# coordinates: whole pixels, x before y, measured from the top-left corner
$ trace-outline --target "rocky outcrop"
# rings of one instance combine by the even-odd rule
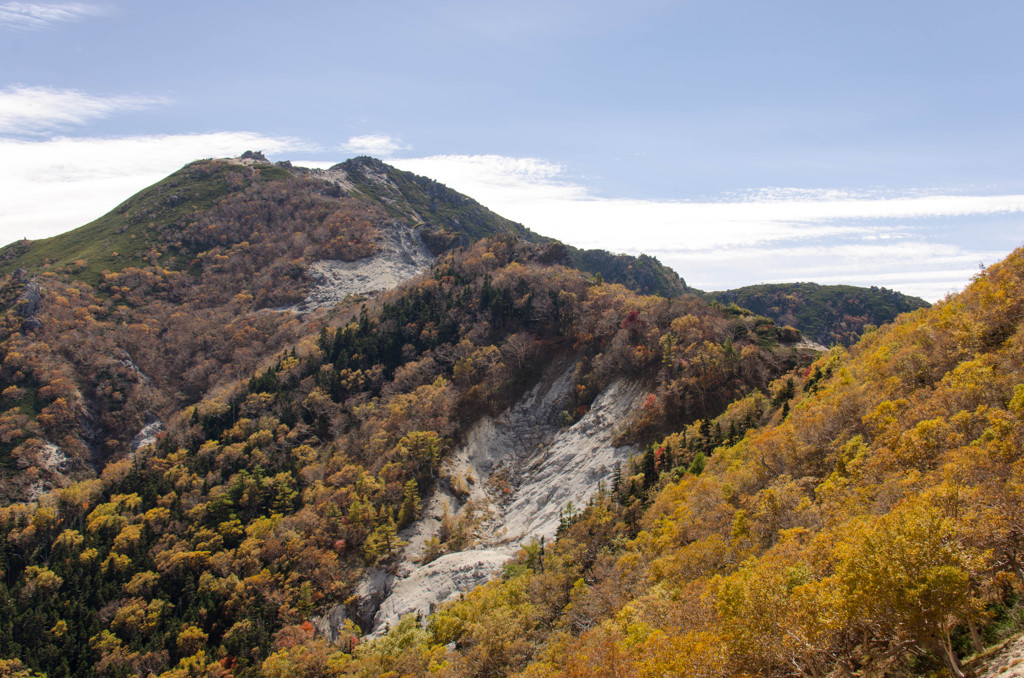
[[[495,577],[519,548],[503,548],[470,550],[447,554],[425,565],[415,568],[406,577],[395,581],[389,594],[382,602],[373,620],[371,628],[374,635],[384,634],[405,615],[413,613],[425,618],[440,604],[453,600],[463,593]]]
[[[391,221],[383,228],[376,255],[353,261],[325,260],[316,262],[307,269],[306,274],[314,282],[305,300],[290,310],[301,313],[332,306],[350,295],[368,294],[393,288],[427,270],[435,259],[421,239],[416,229],[398,221]]]
[[[483,419],[472,428],[461,447],[443,464],[442,473],[446,478],[426,500],[422,518],[399,536],[408,543],[396,568],[397,574],[367,630],[374,635],[382,634],[405,614],[414,613],[424,617],[437,606],[496,576],[523,543],[554,538],[566,506],[584,507],[603,481],[609,481],[616,465],[638,450],[613,445],[616,428],[640,401],[640,386],[622,379],[608,386],[581,420],[566,429],[557,416],[564,409],[572,387],[573,364],[560,363],[546,373],[534,389],[499,417]],[[420,565],[428,539],[439,531],[444,514],[468,527],[473,546]]]
[[[150,414],[147,418],[145,426],[134,436],[130,442],[130,451],[135,452],[142,448],[155,442],[159,434],[165,430],[164,423],[157,418]]]
[[[334,605],[322,616],[313,618],[311,621],[319,633],[333,642],[337,642],[346,621],[351,620],[362,629],[372,628],[375,615],[386,598],[391,594],[396,578],[395,574],[380,568],[372,567],[365,572],[362,579],[357,586],[351,603]]]
[[[21,293],[15,301],[15,307],[19,315],[24,319],[21,324],[20,331],[24,334],[37,333],[42,331],[44,327],[42,322],[37,315],[42,302],[41,285],[35,280],[31,278],[25,285]],[[17,280],[27,277],[23,269],[18,269],[13,277]]]
[[[15,304],[21,317],[28,318],[37,314],[42,301],[41,292],[41,288],[38,282],[32,280],[26,284],[22,292],[16,300]]]

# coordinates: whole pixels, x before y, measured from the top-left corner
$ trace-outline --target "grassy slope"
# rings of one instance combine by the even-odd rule
[[[9,274],[18,268],[38,270],[48,266],[53,270],[67,266],[75,276],[94,285],[104,270],[118,271],[126,267],[146,263],[146,254],[152,247],[164,253],[167,243],[166,230],[197,212],[210,208],[231,192],[248,184],[246,167],[218,161],[196,161],[130,198],[110,212],[90,223],[63,234],[35,241],[20,241],[0,249],[0,274]],[[285,170],[271,165],[256,165],[255,169],[264,181],[289,177]],[[84,260],[84,266],[74,264]]]

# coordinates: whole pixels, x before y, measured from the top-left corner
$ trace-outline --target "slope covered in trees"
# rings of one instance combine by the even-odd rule
[[[706,298],[728,305],[734,304],[770,318],[780,325],[791,325],[798,329],[807,337],[826,346],[837,344],[848,347],[857,341],[868,326],[876,327],[891,321],[900,314],[929,306],[924,300],[887,289],[875,287],[865,288],[846,285],[821,285],[814,283],[782,283],[750,286],[726,291],[706,293]]]
[[[837,347],[813,363],[787,343],[795,334],[761,315],[712,305],[662,286],[657,261],[575,251],[524,231],[438,184],[362,158],[334,178],[251,159],[194,163],[78,233],[8,248],[0,294],[0,474],[7,492],[0,520],[0,674],[274,676],[580,676],[912,674],[944,668],[959,676],[962,658],[1017,627],[1024,576],[1021,560],[1024,390],[1024,251],[989,270],[962,294],[872,332],[849,350]],[[361,604],[356,588],[369,569],[392,567],[403,527],[415,521],[431,488],[468,482],[445,475],[443,464],[475,422],[516,402],[552,364],[575,366],[562,424],[571,426],[613,380],[627,378],[647,393],[616,435],[644,450],[620,468],[588,507],[564,512],[558,542],[528,544],[501,576],[421,623],[409,617],[379,641],[362,640],[350,621],[333,644],[317,634],[313,619],[338,605],[349,614]],[[441,256],[426,275],[379,297],[355,298],[306,316],[279,309],[306,293],[305,266],[325,255],[354,260],[375,252],[380,231],[399,223],[419,228]],[[458,523],[438,531],[434,554],[462,549],[476,526]],[[131,439],[155,416],[167,426],[152,445],[137,446]],[[584,272],[565,266],[583,256],[599,269]],[[650,297],[610,282],[623,278]]]
[[[530,232],[434,181],[399,171],[367,157],[340,164],[341,180],[249,155],[241,159],[197,161],[133,197],[93,223],[47,240],[15,243],[0,250],[0,412],[0,504],[94,474],[108,461],[129,453],[144,428],[166,420],[207,393],[248,374],[319,321],[300,318],[286,308],[302,300],[310,285],[309,265],[323,259],[355,261],[376,253],[384,230],[416,227],[420,237],[440,253],[489,235],[544,242],[540,260],[569,263],[570,248]],[[594,266],[635,289],[671,295],[683,289],[677,275],[649,259],[608,255],[614,266]]]
[[[0,459],[0,496],[23,497],[26,487],[50,487],[68,477],[83,477],[110,458],[128,453],[131,441],[147,423],[168,417],[222,382],[249,374],[262,360],[299,335],[303,322],[293,314],[273,309],[302,300],[306,285],[304,266],[324,256],[352,260],[374,253],[378,232],[388,219],[380,208],[365,200],[330,195],[326,183],[292,176],[270,165],[245,165],[224,161],[196,162],[135,197],[95,223],[51,240],[10,247],[28,249],[5,263],[6,270],[18,269],[0,279],[0,296],[5,301],[0,319],[0,389],[4,419]]]
[[[687,288],[684,280],[659,262],[657,258],[643,254],[636,256],[612,253],[602,250],[584,250],[568,247],[568,259],[572,266],[580,270],[600,275],[604,281],[621,284],[644,294],[656,294],[667,297],[675,297],[685,292]]]
[[[567,520],[556,545],[528,547],[503,577],[432,616],[423,628],[410,617],[383,640],[346,652],[310,641],[282,646],[263,664],[269,674],[346,675],[556,676],[913,675],[936,671],[965,676],[963,658],[1020,629],[1020,600],[1024,585],[1020,520],[1024,513],[1024,249],[980,275],[965,292],[868,335],[848,352],[838,347],[809,367],[775,381],[767,391],[740,398],[712,422],[696,422],[663,439],[580,514]],[[762,425],[741,434],[734,424],[753,421]],[[717,446],[707,459],[710,431],[730,431],[710,439]]]
[[[728,317],[695,298],[641,297],[621,286],[596,283],[577,271],[545,262],[546,248],[510,238],[483,241],[441,259],[426,278],[363,307],[354,302],[237,386],[183,410],[157,444],[107,464],[99,478],[83,480],[41,496],[37,502],[0,508],[0,654],[52,675],[291,675],[273,655],[285,649],[316,654],[325,642],[312,637],[311,616],[351,597],[365,567],[386,565],[399,544],[396,531],[414,519],[423,496],[440,478],[440,461],[458,444],[460,433],[484,413],[497,413],[533,384],[549,360],[575,360],[573,398],[564,415],[568,426],[612,379],[625,374],[652,389],[639,415],[621,426],[622,438],[646,442],[689,422],[719,413],[737,396],[763,387],[795,358],[770,324]],[[355,628],[350,630],[337,650],[351,649]]]

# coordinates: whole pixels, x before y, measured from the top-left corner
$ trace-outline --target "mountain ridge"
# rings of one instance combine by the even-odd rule
[[[867,330],[895,319],[899,314],[930,306],[925,300],[881,287],[859,287],[847,285],[822,285],[811,282],[795,282],[756,285],[727,290],[702,293],[705,298],[727,306],[732,304],[769,317],[780,325],[792,325],[816,342],[828,346],[837,344],[849,347]]]
[[[322,171],[328,180],[252,156],[195,163],[124,204],[100,225],[105,247],[134,246],[104,260],[77,262],[90,228],[66,240],[75,246],[49,264],[0,277],[0,504],[0,636],[0,660],[52,675],[387,675],[589,675],[614,653],[623,668],[692,674],[819,672],[830,657],[872,665],[874,647],[896,648],[901,662],[955,660],[948,646],[905,650],[905,637],[858,626],[867,608],[828,607],[847,627],[792,626],[833,643],[821,651],[793,645],[776,623],[802,604],[771,573],[797,571],[799,585],[831,586],[830,572],[804,563],[807,543],[821,544],[843,506],[875,531],[933,510],[912,490],[916,479],[938,477],[928,454],[952,454],[945,441],[987,447],[1003,418],[1012,433],[1015,339],[1020,318],[1016,259],[976,280],[969,292],[870,333],[849,352],[807,350],[798,332],[757,314],[685,294],[647,295],[570,265],[569,248],[541,237],[534,243],[470,199],[367,158]],[[315,263],[336,262],[324,275],[355,285],[308,309]],[[744,607],[746,571],[780,589],[768,610]],[[356,280],[374,261],[390,267],[407,254],[410,266],[382,289]],[[973,602],[950,613],[995,634]],[[643,290],[643,259],[626,258],[624,272]],[[58,252],[59,239],[36,248],[39,263]],[[876,513],[858,517],[863,496],[875,496]],[[476,228],[494,235],[460,245]],[[1009,609],[992,587],[985,600]],[[765,646],[790,652],[782,664]],[[872,643],[846,653],[867,632]],[[422,627],[414,613],[434,613]]]
[[[300,339],[305,315],[349,299],[351,305],[426,270],[435,252],[484,235],[536,243],[529,260],[544,264],[562,263],[592,274],[594,282],[621,282],[640,292],[674,297],[687,291],[683,280],[652,258],[579,250],[533,233],[445,186],[366,157],[354,158],[322,171],[296,168],[250,153],[236,159],[197,161],[130,198],[96,222],[44,241],[15,243],[0,250],[0,275],[8,274],[4,296],[14,307],[1,337],[22,348],[13,353],[30,356],[29,387],[7,403],[32,421],[74,422],[70,431],[47,424],[51,432],[40,437],[24,427],[6,446],[7,454],[36,439],[22,463],[41,472],[32,488],[61,476],[60,467],[82,473],[132,449],[139,432],[257,368],[278,350]],[[69,406],[57,419],[40,415],[50,400],[60,400]],[[59,437],[66,461],[57,464],[48,451]],[[75,344],[85,335],[94,347],[86,358]],[[59,373],[66,375],[42,392],[48,397],[37,403],[36,393]],[[760,341],[775,341],[769,325],[761,325]],[[288,309],[301,311],[298,317],[274,315]],[[10,376],[26,373],[12,367]],[[48,360],[60,368],[42,367]]]
[[[307,178],[324,184],[311,190],[331,199],[354,194],[381,205],[393,217],[411,219],[414,226],[422,226],[421,237],[435,255],[457,246],[466,246],[480,238],[506,234],[540,244],[559,245],[548,255],[555,259],[567,257],[577,268],[643,291],[673,296],[687,289],[678,274],[648,256],[641,259],[594,250],[580,250],[535,233],[488,210],[473,199],[432,180],[399,170],[369,156],[358,156],[323,170],[296,167],[287,162],[271,163],[261,154],[248,152],[239,158],[197,161],[128,199],[105,216],[72,231],[37,241],[19,241],[0,248],[0,274],[11,273],[16,269],[61,268],[94,284],[104,270],[114,271],[159,262],[175,269],[175,253],[184,258],[199,253],[188,248],[178,252],[179,244],[173,233],[151,233],[139,226],[145,224],[182,225],[193,213],[200,212],[251,183]],[[630,269],[631,261],[639,261],[640,284]]]

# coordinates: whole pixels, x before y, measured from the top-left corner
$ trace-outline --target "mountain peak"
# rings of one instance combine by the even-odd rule
[[[261,151],[254,151],[248,150],[240,156],[240,159],[245,160],[251,160],[263,162],[270,162]]]
[[[332,168],[340,168],[348,170],[359,169],[371,169],[377,171],[385,172],[394,168],[376,157],[365,155],[350,158],[332,167]]]

